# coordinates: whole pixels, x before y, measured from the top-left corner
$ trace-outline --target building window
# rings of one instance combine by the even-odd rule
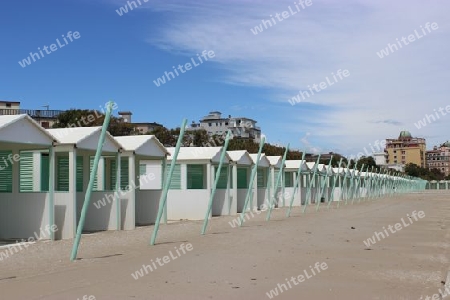
[[[405,160],[405,156],[402,156],[402,160]]]
[[[401,151],[401,154],[405,154],[407,152],[405,151]]]
[[[41,126],[46,129],[49,129],[50,127],[49,122],[42,122]]]
[[[6,103],[6,107],[9,108],[11,108],[11,103]]]
[[[212,125],[212,123],[208,123],[208,126],[211,127]]]
[[[394,150],[393,153],[396,153],[398,151]]]
[[[227,122],[225,122],[225,126],[228,126],[230,124]]]

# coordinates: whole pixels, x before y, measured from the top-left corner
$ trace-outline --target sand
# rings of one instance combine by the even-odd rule
[[[140,227],[133,231],[105,232],[83,235],[78,261],[69,262],[72,240],[39,242],[0,262],[0,299],[84,299],[133,299],[270,299],[266,293],[289,280],[307,272],[309,277],[285,290],[273,299],[418,299],[438,293],[450,268],[449,257],[450,192],[430,191],[362,202],[328,210],[323,207],[317,213],[311,205],[305,215],[296,207],[289,219],[284,217],[285,209],[275,209],[270,222],[265,222],[265,214],[256,215],[241,228],[232,228],[229,224],[233,217],[212,218],[206,235],[200,236],[202,222],[186,221],[161,226],[156,246],[148,246],[153,226]],[[413,211],[423,211],[425,216],[396,232],[368,247],[362,242],[384,228],[408,219]],[[145,265],[170,254],[174,257],[155,270],[136,280],[130,275]],[[328,268],[313,275],[311,269],[315,263],[326,263]],[[180,245],[192,244],[191,251],[181,252]]]

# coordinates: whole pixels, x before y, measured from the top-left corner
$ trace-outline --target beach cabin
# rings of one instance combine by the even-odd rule
[[[0,239],[53,239],[53,231],[51,227],[54,223],[53,196],[53,188],[50,184],[50,178],[55,174],[45,171],[49,170],[49,165],[54,162],[53,143],[58,141],[37,123],[27,115],[1,115],[0,120]],[[42,158],[37,151],[46,150],[48,155]]]
[[[101,127],[73,127],[69,128],[47,129],[50,134],[59,140],[55,147],[55,222],[59,229],[57,238],[67,239],[75,237],[76,226],[79,219],[90,179],[90,173],[94,163],[94,159],[101,133]],[[121,192],[130,189],[128,178],[123,175],[120,166],[120,153],[121,145],[107,132],[104,142],[91,197],[84,228],[85,232],[120,229],[122,218],[120,214],[121,208],[121,203],[115,195],[119,195],[123,193],[115,193],[116,187],[116,178],[121,177],[120,186]],[[117,177],[118,173],[122,175]]]
[[[317,168],[315,162],[306,162],[307,167],[311,171],[307,175],[307,190],[311,184],[309,196],[307,200],[305,197],[305,201],[308,201],[308,204],[315,203],[316,203],[316,197],[318,196],[320,184],[320,172],[321,174],[320,164],[317,164]]]
[[[337,167],[333,168],[333,172],[334,174],[332,179],[331,180],[331,185],[333,194],[332,194],[330,199],[333,201],[341,201],[343,196],[343,187],[342,189],[343,184],[343,180],[345,173],[345,169],[343,168],[335,168]],[[333,189],[333,185],[334,187],[334,192]]]
[[[270,162],[264,153],[261,153],[259,162],[257,162],[257,154],[250,154],[253,164],[257,164],[257,172],[256,179],[254,183],[253,190],[256,190],[256,193],[253,193],[252,198],[252,202],[250,206],[253,211],[258,210],[264,209],[268,207],[268,200],[270,196],[269,194],[268,181],[269,174],[270,170]]]
[[[280,170],[286,166],[282,166],[282,156],[266,156],[270,163],[269,171],[268,188],[270,197],[273,197],[274,193],[274,187],[275,187]],[[276,190],[276,200],[271,200],[275,202],[275,207],[283,207],[286,202],[286,198],[283,192],[284,182],[283,173],[281,179]]]
[[[222,150],[222,147],[181,147],[179,151],[171,182],[169,188],[167,200],[167,218],[170,220],[179,220],[183,219],[196,220],[203,220],[208,207],[208,203],[210,198],[213,185],[215,181],[215,174],[219,164]],[[215,195],[212,210],[212,216],[230,214],[231,200],[231,187],[230,176],[231,174],[229,166],[231,158],[226,154]],[[174,147],[166,148],[170,154],[167,164],[166,173],[169,168],[175,151]]]
[[[230,214],[233,215],[237,213],[242,213],[247,193],[249,188],[253,189],[253,194],[257,194],[254,190],[254,185],[249,187],[250,178],[253,162],[253,161],[249,153],[245,150],[236,150],[232,151],[227,151],[227,153],[231,159],[230,163],[231,169],[231,210]]]
[[[121,195],[121,203],[122,229],[127,230],[134,229],[136,225],[146,225],[155,223],[159,205],[164,177],[164,172],[166,164],[166,159],[169,154],[167,150],[154,135],[139,135],[135,136],[130,136],[114,137],[123,149],[121,155],[121,167],[123,176],[127,177],[126,182],[133,183],[135,187]]]
[[[300,206],[304,201],[306,196],[307,180],[307,176],[310,171],[306,165],[306,161],[302,160],[286,160],[285,162],[286,168],[285,166],[284,176],[285,180],[284,189],[287,200],[286,204],[289,205],[292,196],[294,196],[293,206]],[[294,194],[294,188],[295,184],[299,179],[299,181],[295,195]],[[298,171],[301,166],[300,173],[299,175]]]
[[[335,174],[332,167],[324,164],[320,164],[319,167],[320,171],[320,175],[319,179],[320,181],[321,195],[318,195],[321,197],[321,201],[324,202],[328,203],[330,201],[333,184],[334,183],[333,178]]]

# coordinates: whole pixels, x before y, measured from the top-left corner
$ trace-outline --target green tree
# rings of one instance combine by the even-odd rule
[[[82,127],[87,127],[102,126],[104,121],[105,115],[98,111],[94,110],[70,109],[58,115],[57,119],[52,128]],[[122,136],[129,135],[138,134],[133,125],[128,123],[125,123],[118,118],[111,115],[110,123],[108,129],[111,135],[116,136]]]

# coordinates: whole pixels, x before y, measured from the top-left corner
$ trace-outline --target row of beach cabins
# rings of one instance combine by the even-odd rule
[[[71,239],[75,237],[77,222],[80,216],[102,127],[85,127],[54,129],[44,129],[27,115],[10,116],[0,116],[0,240],[21,239],[42,234],[40,229],[55,224],[58,229],[49,239]],[[249,193],[249,209],[262,209],[268,199],[275,195],[274,205],[278,208],[289,206],[292,200],[295,208],[305,204],[333,201],[340,201],[349,196],[349,186],[355,187],[351,197],[364,197],[369,195],[370,186],[365,184],[365,180],[375,174],[307,162],[300,160],[286,160],[283,165],[282,157],[261,155],[257,162],[257,154],[251,154],[246,151],[228,151],[214,190],[213,186],[222,151],[222,147],[181,147],[170,183],[164,215],[165,220],[204,220],[211,192],[215,190],[211,216],[232,216],[243,212],[244,202]],[[156,219],[164,180],[175,148],[166,148],[152,135],[114,137],[107,133],[103,147],[84,228],[85,232],[112,230],[133,230],[136,226],[154,224]],[[403,180],[416,189],[423,189],[426,185],[408,179],[390,176],[392,180]],[[377,193],[382,194],[391,193],[394,186],[380,185]],[[252,168],[257,164],[256,180],[250,183]],[[280,184],[277,179],[281,171]],[[50,237],[41,235],[42,240]]]

